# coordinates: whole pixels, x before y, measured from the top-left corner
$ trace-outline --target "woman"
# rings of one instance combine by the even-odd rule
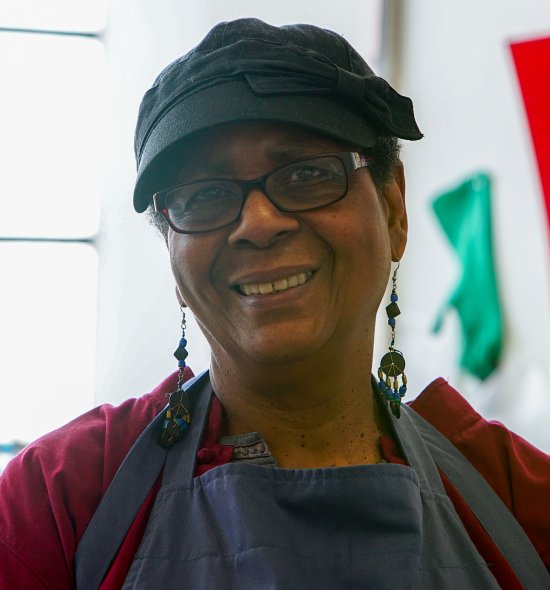
[[[541,499],[550,479],[547,458],[501,426],[486,424],[444,380],[436,380],[410,405],[428,420],[400,404],[406,387],[403,357],[395,347],[398,288],[397,267],[405,248],[407,229],[404,176],[396,139],[420,139],[411,104],[375,75],[348,43],[331,32],[304,25],[280,28],[249,18],[216,26],[197,48],[167,68],[144,98],[136,132],[137,180],[134,198],[136,211],[147,211],[165,237],[182,309],[191,308],[213,351],[209,373],[189,382],[184,336],[175,354],[180,369],[146,397],[91,412],[30,446],[12,462],[2,478],[0,540],[5,548],[0,580],[8,588],[363,588],[538,588],[548,584],[548,573],[538,553],[549,563],[548,522]],[[386,304],[392,341],[375,381],[371,377],[375,317],[394,261],[392,297]],[[479,474],[451,443],[455,443],[484,476]]]

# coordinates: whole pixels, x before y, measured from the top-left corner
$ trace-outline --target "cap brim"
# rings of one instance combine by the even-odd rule
[[[226,123],[260,120],[295,124],[335,138],[361,148],[371,147],[380,135],[354,105],[338,100],[331,94],[258,95],[252,91],[244,79],[234,79],[201,90],[186,97],[176,104],[159,119],[146,140],[139,160],[138,173],[134,193],[134,207],[137,212],[145,212],[152,199],[152,195],[166,186],[173,174],[173,157],[169,157],[192,134]]]

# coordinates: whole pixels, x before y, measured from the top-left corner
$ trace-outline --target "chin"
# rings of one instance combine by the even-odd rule
[[[267,365],[285,365],[298,363],[306,360],[319,353],[322,349],[324,343],[318,340],[314,341],[310,339],[295,337],[290,339],[286,331],[286,338],[252,339],[244,346],[240,347],[241,354],[244,352],[251,360],[257,363],[263,363]]]

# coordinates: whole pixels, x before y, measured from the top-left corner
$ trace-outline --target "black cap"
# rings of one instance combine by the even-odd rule
[[[134,194],[134,208],[140,213],[147,208],[153,193],[165,187],[167,169],[166,164],[182,140],[194,133],[223,123],[258,120],[292,123],[336,138],[363,148],[371,147],[379,136],[393,136],[414,141],[423,137],[416,124],[411,100],[397,93],[384,79],[377,77],[364,60],[343,37],[333,32],[310,25],[302,24],[276,27],[255,19],[240,19],[216,25],[194,49],[171,64],[161,73],[141,103],[135,137],[135,150],[138,173]]]

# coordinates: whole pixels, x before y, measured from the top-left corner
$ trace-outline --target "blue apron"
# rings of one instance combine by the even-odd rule
[[[194,390],[195,404],[192,423],[184,438],[167,453],[162,482],[145,533],[124,584],[123,589],[264,590],[270,589],[305,590],[372,588],[377,589],[500,588],[471,541],[446,494],[433,460],[417,430],[410,427],[406,412],[399,422],[399,440],[410,466],[386,464],[310,469],[282,469],[251,464],[228,464],[214,468],[199,477],[194,477],[195,459],[207,419],[212,392],[206,378]],[[147,469],[147,457],[160,452],[138,440],[126,461]],[[88,557],[80,547],[77,556],[77,589],[94,588],[82,562]],[[116,505],[107,499],[103,510],[114,530],[118,531]],[[111,487],[125,490],[131,505],[134,491],[122,477]],[[84,545],[91,546],[87,529]]]
[[[324,589],[351,588],[498,588],[496,582],[469,538],[444,491],[432,460],[430,472],[417,474],[411,467],[389,464],[313,469],[284,469],[246,464],[228,464],[212,469],[200,477],[194,478],[195,458],[207,417],[210,395],[202,395],[195,407],[192,427],[168,455],[162,483],[146,531],[123,588],[186,588],[210,590]]]

